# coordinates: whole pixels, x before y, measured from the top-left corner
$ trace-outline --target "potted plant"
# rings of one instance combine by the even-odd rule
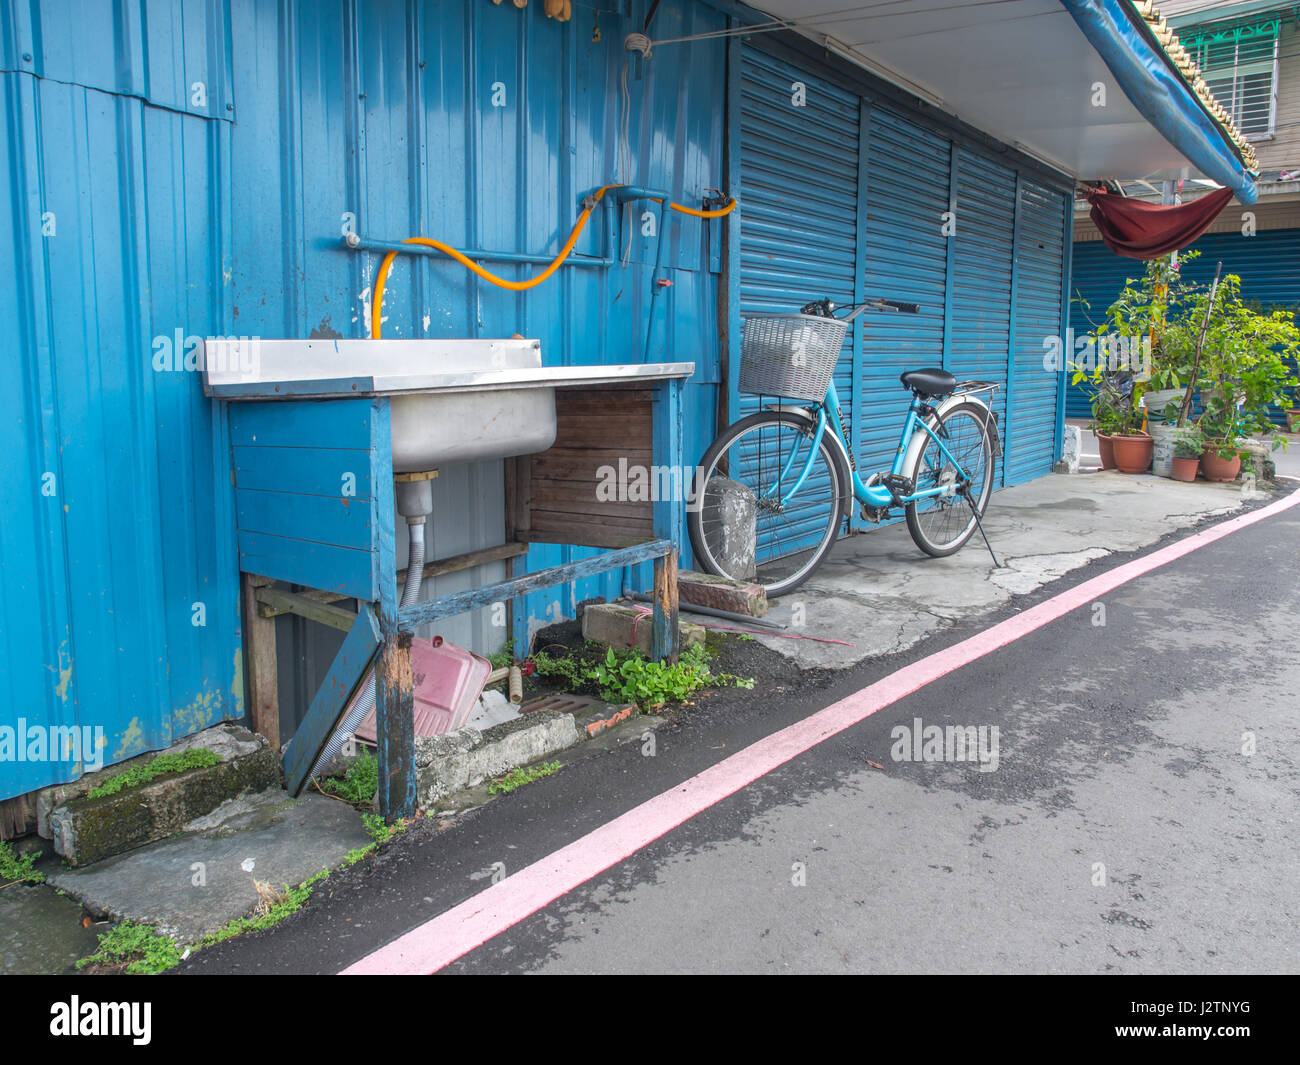
[[[1192,428],[1181,431],[1175,441],[1171,477],[1176,480],[1187,482],[1194,482],[1197,476],[1201,455],[1205,447],[1204,439],[1198,429]]]
[[[1135,416],[1132,397],[1131,375],[1110,373],[1098,367],[1090,374],[1093,393],[1091,404],[1093,419],[1090,427],[1096,436],[1103,470],[1117,469],[1114,453],[1114,445],[1117,438],[1130,432],[1135,422]]]
[[[1112,430],[1110,443],[1116,470],[1125,473],[1144,473],[1151,467],[1154,439],[1141,428],[1143,415],[1138,403],[1141,387],[1129,370],[1104,374],[1103,391],[1113,393],[1114,397],[1111,408]]]
[[[1246,453],[1241,444],[1253,436],[1272,437],[1274,449],[1286,447],[1286,438],[1278,434],[1270,416],[1273,407],[1284,406],[1297,382],[1288,363],[1300,349],[1300,334],[1290,314],[1282,310],[1266,313],[1245,306],[1239,296],[1239,278],[1227,274],[1217,292],[1211,289],[1198,376],[1189,382],[1183,410],[1189,410],[1191,387],[1198,383],[1202,412],[1196,423],[1206,442],[1200,467],[1207,479],[1219,481],[1236,480]]]

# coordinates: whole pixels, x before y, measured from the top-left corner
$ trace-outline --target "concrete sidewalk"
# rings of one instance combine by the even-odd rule
[[[993,494],[983,523],[1003,568],[996,569],[978,533],[955,555],[935,560],[916,548],[903,521],[842,540],[816,574],[804,585],[772,603],[767,618],[789,625],[788,633],[845,641],[850,645],[756,635],[755,639],[805,668],[846,668],[866,658],[902,651],[932,632],[958,620],[986,612],[1108,554],[1144,548],[1172,531],[1192,526],[1205,517],[1227,514],[1268,493],[1247,494],[1239,484],[1186,483],[1155,476],[1099,472],[1068,475],[1053,474]],[[1280,475],[1292,463],[1279,462]],[[1280,481],[1279,490],[1286,491],[1290,482]]]

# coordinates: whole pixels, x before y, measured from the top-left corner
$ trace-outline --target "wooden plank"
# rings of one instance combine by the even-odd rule
[[[534,508],[532,512],[532,528],[529,535],[540,533],[564,533],[574,538],[562,542],[578,546],[599,546],[589,542],[594,534],[640,535],[642,539],[651,539],[654,533],[654,524],[652,519],[623,518],[615,519],[611,516],[595,516],[578,512]]]
[[[391,407],[387,396],[373,399],[370,420],[370,479],[375,488],[375,498],[372,509],[372,582],[375,592],[369,599],[378,601],[377,609],[380,625],[385,637],[391,639],[397,634],[397,620],[398,598],[396,578],[396,557],[395,534],[396,512],[391,443]]]
[[[244,489],[289,491],[303,494],[363,500],[371,499],[368,452],[360,449],[329,449],[298,447],[267,447],[242,445],[232,448],[236,487]]]
[[[527,544],[516,542],[507,543],[428,562],[423,568],[423,579],[429,579],[498,561],[510,559],[527,553],[528,548]],[[400,581],[405,582],[407,570],[403,569],[398,574]]]
[[[593,416],[588,418],[571,419],[557,419],[557,439],[567,448],[576,448],[601,451],[615,457],[626,454],[627,448],[644,448],[650,445],[650,420],[626,419],[618,416],[604,417]]]
[[[364,677],[382,643],[382,639],[378,621],[369,606],[363,606],[334,659],[323,683],[313,698],[307,713],[283,759],[283,766],[289,794],[296,797],[302,791],[312,767],[339,723],[349,699]]]
[[[631,401],[617,394],[603,393],[597,396],[591,396],[560,398],[561,394],[557,394],[557,417],[571,417],[584,414],[605,414],[613,412],[625,412],[632,415],[650,415],[652,403],[649,392],[646,399]]]
[[[293,447],[368,450],[371,440],[372,401],[367,398],[350,399],[237,402],[228,405],[231,446]]]
[[[557,410],[560,405],[583,400],[595,400],[604,401],[614,397],[620,402],[630,401],[635,402],[653,401],[655,394],[654,390],[635,383],[606,383],[608,384],[590,388],[562,388],[557,390]]]
[[[649,500],[638,500],[602,499],[595,496],[598,486],[577,482],[547,480],[535,483],[533,491],[533,507],[537,510],[551,510],[593,515],[599,517],[608,516],[615,520],[627,518],[649,521],[653,521],[653,503]]]
[[[683,448],[684,418],[681,380],[672,379],[663,382],[655,406],[654,447],[654,465],[671,470],[678,470],[683,468]],[[670,539],[676,544],[680,542],[685,522],[685,493],[660,493],[654,504],[654,535]],[[690,476],[687,471],[681,470],[683,479]]]
[[[670,541],[651,540],[632,547],[610,552],[514,578],[496,584],[482,586],[412,605],[399,611],[400,631],[408,632],[435,620],[464,613],[500,601],[657,558],[675,549]]]
[[[579,534],[572,524],[568,524],[562,531],[532,530],[525,534],[528,542],[532,544],[548,544],[608,549],[624,549],[644,542],[649,538],[645,532],[623,533],[601,529],[593,524]],[[574,535],[580,535],[584,542],[577,545],[572,544]]]
[[[527,464],[532,479],[566,480],[594,484],[600,479],[602,467],[611,466],[618,469],[618,457],[625,457],[629,467],[636,465],[650,467],[650,450],[630,449],[613,456],[608,451],[597,451],[573,449],[552,449],[532,457],[532,461]]]
[[[401,633],[384,643],[376,661],[376,735],[379,781],[379,808],[387,824],[416,814],[416,770],[414,758],[414,727],[413,678],[410,633]]]
[[[654,598],[651,652],[653,658],[671,663],[677,663],[680,647],[677,553],[675,549],[654,562]]]
[[[270,578],[243,572],[241,576],[241,599],[243,606],[243,640],[247,666],[247,698],[253,731],[265,737],[272,748],[278,751],[280,747],[276,629],[275,620],[261,616],[257,608],[256,594],[271,583]]]
[[[375,568],[369,550],[344,548],[336,545],[316,544],[258,533],[240,531],[238,535],[241,570],[370,602],[377,600]]]
[[[0,840],[8,840],[21,837],[35,831],[37,822],[36,802],[37,792],[29,792],[0,801]]]
[[[281,589],[267,587],[258,589],[255,596],[259,605],[258,616],[269,619],[284,613],[292,614],[347,632],[354,623],[358,613],[354,611]]]
[[[294,540],[328,544],[355,549],[370,550],[370,500],[237,488],[235,494],[237,528],[242,531],[267,534]]]

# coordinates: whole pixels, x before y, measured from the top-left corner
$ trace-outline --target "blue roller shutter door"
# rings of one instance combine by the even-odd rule
[[[1004,428],[1006,484],[1019,483],[1047,472],[1055,461],[1059,373],[1044,365],[1044,339],[1057,337],[1061,331],[1062,313],[1061,269],[1063,264],[1066,202],[1063,194],[1022,178],[1019,195],[1019,216],[1016,246],[1014,300],[1014,359],[1009,390],[1012,400],[1009,419]]]

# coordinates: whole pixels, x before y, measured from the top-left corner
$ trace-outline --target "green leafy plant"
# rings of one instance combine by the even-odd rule
[[[76,968],[81,969],[94,964],[122,969],[130,975],[155,975],[173,967],[182,960],[181,952],[174,940],[146,925],[126,921],[99,935],[97,952],[77,961]]]
[[[1206,438],[1207,447],[1226,459],[1244,453],[1239,445],[1253,435],[1272,437],[1274,449],[1286,447],[1286,438],[1278,433],[1270,418],[1271,407],[1288,405],[1298,381],[1290,368],[1300,350],[1300,330],[1285,309],[1262,314],[1241,301],[1239,277],[1229,274],[1222,280],[1209,307],[1210,313],[1198,373],[1192,384],[1199,386],[1202,413],[1195,422]]]
[[[514,655],[515,640],[511,637],[505,644],[501,650],[487,656],[490,663],[494,670],[505,668],[513,665],[515,660]]]
[[[1103,365],[1075,368],[1074,383],[1089,379],[1093,392],[1094,427],[1099,431],[1118,435],[1135,431],[1141,415],[1136,402],[1144,391],[1181,390],[1183,394],[1152,414],[1184,427],[1192,422],[1192,401],[1199,388],[1201,413],[1195,420],[1208,448],[1227,458],[1242,454],[1241,441],[1253,435],[1273,436],[1275,449],[1287,445],[1270,420],[1270,407],[1290,404],[1298,382],[1290,367],[1300,349],[1300,334],[1292,313],[1283,307],[1265,310],[1240,298],[1240,277],[1229,272],[1215,285],[1182,281],[1181,269],[1196,258],[1197,252],[1183,252],[1177,268],[1168,256],[1149,261],[1142,278],[1130,279],[1094,329],[1099,333],[1124,338],[1130,348],[1148,338],[1151,346],[1149,365],[1130,367],[1128,375]],[[1149,369],[1149,379],[1126,381],[1133,370]]]
[[[377,758],[368,751],[362,751],[354,761],[350,764],[342,777],[326,778],[319,782],[322,790],[355,805],[367,805],[372,802],[378,788],[379,775]]]
[[[708,651],[697,645],[681,653],[678,662],[673,664],[648,660],[636,651],[619,654],[612,648],[608,649],[605,658],[588,674],[600,689],[601,696],[608,701],[635,701],[643,710],[669,701],[680,701],[710,684],[730,684],[744,688],[752,688],[753,680],[725,674],[713,674],[710,669]]]
[[[273,926],[301,908],[311,896],[317,885],[329,877],[329,869],[322,869],[294,889],[284,885],[284,890],[275,897],[263,896],[264,902],[256,913],[234,919],[218,930],[205,936],[199,943],[200,947],[210,946],[248,932],[264,930]],[[267,885],[259,883],[259,891],[265,891]]]
[[[364,826],[376,845],[385,843],[405,831],[408,826],[406,822],[400,821],[388,825],[381,814],[363,814],[362,818]]]
[[[163,776],[182,773],[191,769],[217,765],[222,759],[214,752],[205,748],[194,748],[185,751],[164,753],[146,763],[109,777],[89,790],[87,794],[91,800],[116,794],[126,789],[139,787]]]
[[[1179,458],[1198,458],[1205,449],[1205,440],[1203,435],[1197,427],[1188,427],[1179,431],[1175,438],[1174,445],[1175,456]]]
[[[42,852],[18,856],[11,844],[5,841],[0,841],[0,880],[13,881],[24,881],[32,883],[42,883],[45,879],[43,874],[34,870],[35,861],[39,858]]]
[[[567,687],[573,690],[580,690],[590,678],[580,659],[572,657],[550,655],[542,650],[530,656],[537,676],[557,685]]]
[[[552,774],[561,768],[561,762],[553,761],[529,766],[516,767],[506,774],[491,781],[489,785],[489,793],[494,794],[507,794],[524,785]]]

